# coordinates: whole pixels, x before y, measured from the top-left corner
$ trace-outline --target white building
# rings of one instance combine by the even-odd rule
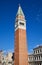
[[[28,57],[29,65],[42,65],[42,46],[39,46],[33,49],[33,53],[31,55],[30,53]]]
[[[13,59],[12,56],[13,58],[13,53],[12,52],[8,52],[6,55],[2,52],[4,51],[0,51],[0,65],[13,65],[14,63],[13,64]]]

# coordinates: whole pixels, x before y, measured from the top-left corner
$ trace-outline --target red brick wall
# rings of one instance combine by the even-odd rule
[[[26,31],[22,29],[18,29],[17,31],[16,29],[15,36],[15,62],[14,60],[15,65],[28,65],[28,54],[27,50],[26,37]]]

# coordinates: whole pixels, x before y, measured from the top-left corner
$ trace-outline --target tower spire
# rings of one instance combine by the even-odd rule
[[[16,19],[15,22],[16,20],[15,25],[15,30],[17,30],[17,28],[27,29],[26,28],[26,24],[25,20],[26,22],[24,14],[20,5],[19,3],[18,13],[17,11]]]
[[[17,11],[17,16],[21,15],[24,16],[24,14],[20,5],[19,3],[18,13]]]

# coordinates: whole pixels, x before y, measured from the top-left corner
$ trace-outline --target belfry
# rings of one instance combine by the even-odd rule
[[[14,57],[15,57],[14,60],[14,65],[28,65],[28,55],[27,48],[26,35],[26,22],[24,14],[20,5],[19,6],[18,11],[16,15],[15,26],[15,47],[14,54],[15,52]]]

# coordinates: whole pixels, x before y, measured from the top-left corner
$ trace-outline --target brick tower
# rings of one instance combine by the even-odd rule
[[[26,22],[25,17],[20,5],[19,6],[18,11],[16,16],[15,25],[15,51],[14,58],[15,56],[14,61],[14,65],[28,65],[28,55],[26,42]]]

